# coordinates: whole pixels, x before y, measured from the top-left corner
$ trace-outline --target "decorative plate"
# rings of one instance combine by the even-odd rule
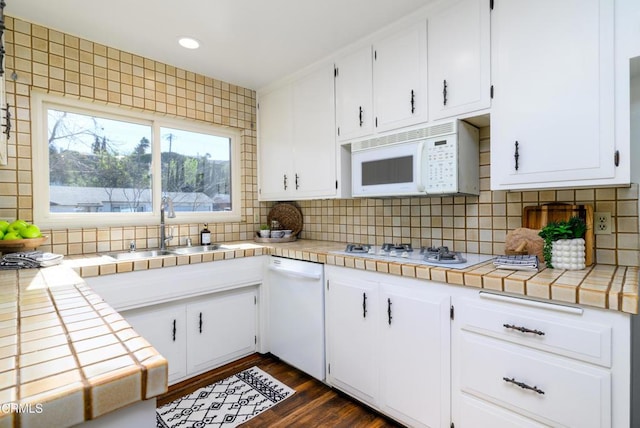
[[[280,224],[282,229],[287,229],[292,231],[292,236],[297,236],[303,228],[303,216],[300,210],[295,205],[288,203],[279,203],[273,206],[268,215],[267,220],[267,224],[270,224],[272,220],[277,220]]]

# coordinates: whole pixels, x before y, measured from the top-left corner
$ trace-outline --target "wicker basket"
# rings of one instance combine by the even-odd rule
[[[297,237],[303,226],[303,217],[301,212],[295,205],[288,203],[278,203],[270,211],[267,218],[268,224],[271,224],[271,220],[276,220],[281,224],[282,229],[291,230],[293,237]]]

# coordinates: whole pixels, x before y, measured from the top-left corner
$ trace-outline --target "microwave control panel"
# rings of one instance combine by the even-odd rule
[[[426,141],[426,149],[427,163],[426,161],[427,174],[426,193],[453,193],[458,191],[458,157],[457,142],[454,134],[437,138],[430,139]]]

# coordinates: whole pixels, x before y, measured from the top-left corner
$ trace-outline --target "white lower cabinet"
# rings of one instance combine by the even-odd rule
[[[169,368],[169,385],[255,352],[257,337],[256,329],[257,323],[257,291],[254,286],[235,290],[203,296],[195,300],[179,301],[121,312],[123,316],[136,331],[147,340],[167,359]]]
[[[616,427],[629,426],[630,400],[629,388],[630,354],[629,340],[630,328],[628,315],[616,312],[547,303],[486,293],[474,293],[454,297],[455,316],[452,322],[452,418],[457,428],[485,426],[498,427],[526,426],[598,427]]]
[[[259,320],[262,316],[259,294],[263,278],[263,270],[266,256],[257,256],[205,263],[193,264],[85,278],[86,283],[125,318],[135,331],[152,344],[168,361],[168,382],[173,384],[255,352],[260,347]]]
[[[255,288],[249,288],[207,297],[196,303],[188,304],[186,308],[187,322],[187,372],[192,373],[201,372],[210,368],[215,367],[252,353],[256,350],[256,331],[257,319],[256,308],[257,296]]]
[[[460,391],[511,409],[523,415],[549,425],[577,427],[605,427],[611,425],[611,375],[609,370],[494,339],[464,332],[461,336],[458,350],[460,365]]]
[[[449,408],[450,384],[449,379],[450,365],[450,295],[432,289],[422,281],[400,280],[390,277],[380,284],[380,305],[381,317],[379,342],[382,346],[380,365],[380,407],[383,412],[411,426],[441,427],[449,422]]]
[[[334,272],[335,268],[326,265],[325,272],[329,286],[326,292],[327,327],[328,341],[327,345],[328,353],[327,363],[329,367],[328,380],[332,385],[373,406],[377,403],[378,380],[377,375],[379,345],[377,337],[379,311],[378,306],[378,283],[371,281],[353,278],[341,271]]]
[[[187,373],[186,364],[186,315],[184,305],[171,304],[128,311],[121,313],[128,323],[154,347],[168,362],[168,377],[169,383],[173,383],[177,380],[185,377]]]
[[[620,312],[512,296],[363,270],[327,265],[324,272],[327,280],[326,301],[328,383],[394,419],[410,427],[500,428],[523,427],[545,427],[614,428],[631,426],[631,330],[630,315]]]
[[[420,281],[326,265],[325,275],[328,281],[327,298],[327,355],[329,383],[401,422],[413,427],[443,427],[449,425],[449,397],[450,331],[449,322],[450,296],[437,284],[426,284]]]

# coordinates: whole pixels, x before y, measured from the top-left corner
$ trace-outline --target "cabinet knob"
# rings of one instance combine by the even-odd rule
[[[295,189],[298,190],[299,188],[299,176],[296,172],[295,177]]]
[[[388,299],[388,306],[387,310],[388,318],[388,325],[391,325],[392,317],[392,312],[391,307],[392,303],[389,297]]]
[[[359,106],[359,126],[362,127],[363,125],[363,110],[362,106]]]
[[[283,186],[284,190],[287,190],[287,176],[285,173],[283,176]]]
[[[515,150],[514,154],[515,164],[515,170],[517,171],[519,168],[519,159],[520,155],[519,154],[519,145],[518,141],[515,141]]]
[[[202,312],[200,312],[199,315],[199,332],[201,335],[202,331],[203,321],[202,316]]]
[[[173,322],[172,339],[175,343],[176,339],[176,319],[174,319]]]

